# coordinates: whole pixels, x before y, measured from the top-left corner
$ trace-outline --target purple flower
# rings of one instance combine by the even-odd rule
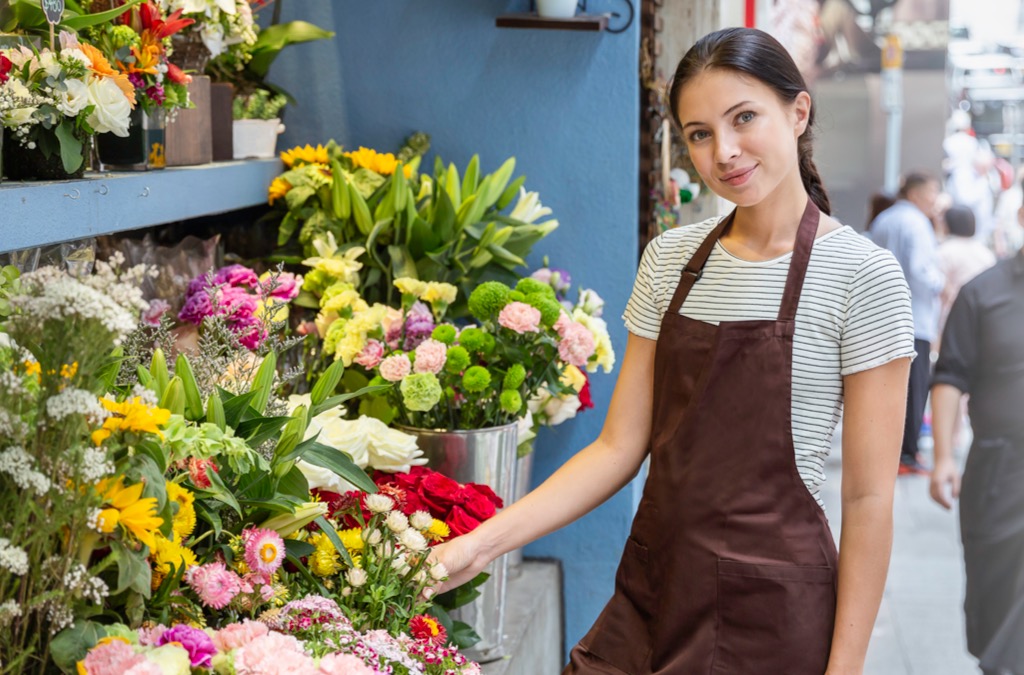
[[[218,270],[213,280],[214,285],[219,285],[242,286],[250,288],[257,288],[259,284],[259,279],[254,271],[239,264],[234,264],[222,268]]]
[[[189,653],[191,665],[195,667],[212,668],[212,657],[217,654],[217,649],[209,635],[205,631],[183,624],[178,624],[162,634],[157,642],[159,646],[174,643],[179,644]]]
[[[178,316],[179,319],[197,325],[201,324],[203,319],[214,314],[214,310],[208,294],[205,290],[200,290],[199,292],[190,294],[187,297],[183,307]]]
[[[220,289],[217,295],[219,309],[218,314],[226,314],[231,321],[241,320],[254,315],[257,310],[257,297],[249,293],[246,289],[235,286],[227,286]]]
[[[272,285],[270,278],[262,283],[262,288],[273,298],[284,301],[289,301],[298,296],[300,290],[301,278],[291,273],[283,272],[277,275]]]
[[[141,75],[137,73],[131,73],[127,76],[129,81],[135,89],[145,89],[145,83]]]
[[[159,84],[155,84],[146,89],[146,95],[158,105],[162,106],[166,100],[165,93],[163,86]]]
[[[190,281],[186,291],[186,296],[190,296],[205,290],[210,287],[209,279],[207,274],[201,274]]]
[[[435,327],[432,313],[428,306],[421,302],[415,302],[407,314],[404,328],[405,334],[405,341],[403,347],[406,351],[413,350],[431,335]]]

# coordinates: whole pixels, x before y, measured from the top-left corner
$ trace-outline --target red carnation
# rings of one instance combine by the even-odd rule
[[[0,84],[6,83],[9,78],[9,74],[14,64],[4,55],[0,54]]]
[[[594,408],[594,405],[591,394],[591,387],[589,378],[584,371],[585,383],[578,395],[581,404],[579,409],[580,411]]]
[[[447,637],[445,628],[435,619],[428,615],[422,614],[413,617],[410,621],[410,634],[416,640],[429,643],[433,645],[440,646],[446,643]]]
[[[198,488],[203,489],[208,489],[211,485],[211,481],[207,469],[215,473],[219,472],[212,458],[200,459],[193,457],[189,457],[187,461],[188,469],[192,483]]]

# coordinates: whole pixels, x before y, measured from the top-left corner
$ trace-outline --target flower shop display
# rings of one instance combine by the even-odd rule
[[[282,108],[287,104],[287,100],[283,94],[272,95],[266,90],[261,89],[247,96],[239,96],[234,99],[233,112],[233,153],[235,159],[256,158],[271,158],[275,156],[276,150],[277,136],[284,131],[279,115]]]
[[[211,59],[222,59],[233,64],[246,62],[250,57],[250,49],[256,43],[258,27],[255,22],[249,0],[158,0],[161,8],[167,14],[180,12],[183,17],[195,22],[174,37],[172,61],[184,70],[202,74]]]
[[[177,109],[190,107],[187,84],[193,79],[168,59],[173,35],[193,24],[195,20],[181,18],[181,9],[166,17],[153,2],[146,1],[134,6],[111,23],[100,24],[85,30],[84,34],[133,85],[138,104],[133,112],[127,138],[100,137],[97,141],[97,151],[104,169],[156,169],[165,167],[165,143],[164,132],[167,115],[173,115]],[[94,0],[93,4],[99,4],[102,0]]]
[[[474,157],[460,177],[457,167],[436,160],[433,177],[418,172],[420,157],[427,149],[424,138],[414,136],[396,156],[366,148],[348,152],[331,142],[326,146],[295,148],[281,154],[287,169],[269,188],[268,200],[281,217],[278,243],[285,246],[296,233],[306,256],[313,254],[316,242],[330,234],[342,250],[363,248],[360,260],[367,268],[358,290],[368,301],[398,304],[392,281],[404,277],[452,284],[460,290],[462,301],[451,309],[454,318],[467,315],[464,301],[481,281],[497,279],[515,283],[517,271],[534,245],[558,226],[555,219],[538,222],[552,212],[540,204],[536,194],[523,190],[524,176],[512,180],[516,160],[508,159],[494,174],[482,174],[478,158]]]
[[[6,138],[4,148],[6,173],[10,179],[80,177],[85,170],[86,160],[93,135],[110,133],[122,137],[127,136],[132,111],[136,104],[135,91],[127,76],[115,70],[99,50],[67,33],[61,33],[61,50],[43,49],[37,53],[23,46],[0,50],[0,118]]]

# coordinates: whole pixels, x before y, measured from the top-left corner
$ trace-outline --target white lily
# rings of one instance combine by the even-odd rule
[[[534,223],[537,219],[551,214],[552,210],[542,205],[537,192],[527,192],[524,188],[520,187],[520,193],[519,198],[510,216],[511,218],[520,220],[526,223]]]

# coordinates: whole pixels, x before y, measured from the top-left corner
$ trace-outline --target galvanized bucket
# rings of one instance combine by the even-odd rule
[[[517,423],[504,426],[465,431],[442,431],[400,427],[401,431],[414,435],[428,460],[429,467],[462,483],[479,483],[489,485],[507,506],[515,499],[516,453],[517,447]],[[488,565],[484,570],[491,578],[479,588],[481,595],[471,603],[455,611],[452,617],[471,625],[481,637],[480,643],[466,651],[467,656],[479,662],[494,661],[504,656],[504,624],[507,570],[507,556],[502,556]]]

